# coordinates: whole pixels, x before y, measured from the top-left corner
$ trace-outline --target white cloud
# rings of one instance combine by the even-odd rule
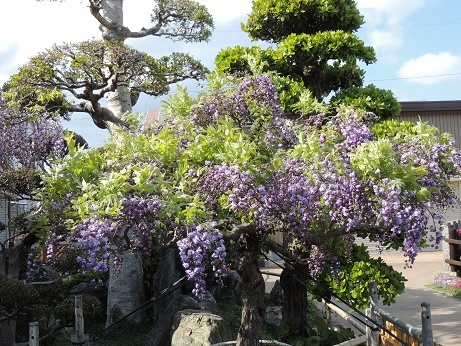
[[[403,40],[400,36],[395,34],[395,32],[391,31],[383,31],[373,30],[369,35],[370,45],[378,51],[381,50],[395,50],[403,45]]]
[[[457,56],[447,52],[441,52],[436,54],[430,53],[421,56],[417,58],[406,61],[398,71],[398,76],[401,78],[408,78],[410,82],[418,83],[428,85],[436,84],[456,79],[461,79],[461,56]]]
[[[415,12],[422,8],[427,0],[357,0],[357,6],[364,18],[365,22],[365,27],[377,27],[367,34],[368,43],[375,48],[378,53],[381,51],[388,55],[402,46],[404,42],[403,35],[403,30],[399,26]],[[378,27],[383,25],[383,29]]]
[[[357,5],[360,11],[365,17],[366,22],[371,25],[398,25],[411,14],[423,7],[427,0],[404,0],[406,1],[398,0],[358,0]]]
[[[212,16],[215,24],[231,22],[232,21],[240,18],[244,18],[251,10],[251,0],[235,0],[231,1],[225,0],[196,0],[206,7]],[[124,24],[134,31],[142,27],[147,27],[150,22],[150,17],[152,10],[152,2],[144,0],[131,0],[124,3]]]
[[[224,23],[232,21],[237,19],[245,17],[250,13],[252,0],[231,0],[233,1],[225,0],[197,0],[202,4],[206,6],[213,17],[216,23]]]
[[[0,87],[11,74],[15,73],[18,67],[26,63],[28,59],[56,43],[69,42],[78,42],[88,39],[101,37],[97,22],[90,14],[86,0],[69,0],[64,3],[47,1],[39,2],[35,0],[19,0],[14,1],[3,1],[0,13],[0,30],[3,34],[0,43]],[[241,18],[243,22],[245,16],[251,11],[251,0],[198,0],[207,7],[214,18],[216,25],[229,22]],[[131,0],[124,3],[124,24],[134,30],[149,26],[153,2],[144,0]],[[155,45],[150,49],[155,51]]]
[[[0,85],[4,83],[7,77],[15,72],[18,67],[26,62],[31,57],[56,43],[85,40],[100,35],[98,27],[90,15],[86,6],[78,1],[70,1],[65,3],[30,0],[22,0],[20,1],[10,1],[2,3],[2,8],[0,12],[0,30],[3,34],[0,46]]]

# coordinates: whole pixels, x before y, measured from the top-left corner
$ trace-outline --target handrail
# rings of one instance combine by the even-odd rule
[[[421,329],[415,327],[394,316],[385,310],[379,307],[376,303],[372,302],[371,303],[375,313],[383,319],[392,323],[401,329],[405,331],[408,331],[412,336],[420,341],[422,341],[422,333]]]

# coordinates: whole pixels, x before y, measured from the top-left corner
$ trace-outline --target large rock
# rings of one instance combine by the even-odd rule
[[[121,255],[122,263],[119,273],[116,269],[111,261],[108,289],[107,312],[106,327],[108,327],[126,316],[136,310],[139,306],[145,302],[145,295],[143,277],[142,260],[137,256],[128,252]],[[136,313],[131,315],[128,321],[135,323],[141,322],[143,317],[141,313]]]
[[[217,302],[233,302],[242,305],[242,280],[238,273],[234,270],[230,270],[227,275],[223,279],[222,284],[218,283],[213,284],[210,290]]]
[[[72,288],[70,292],[71,295],[85,295],[83,294],[91,295],[95,296],[101,303],[104,309],[106,309],[107,303],[107,288],[104,286],[99,286],[94,284],[82,282]]]
[[[156,272],[153,279],[153,291],[154,297],[158,297],[164,290],[173,286],[176,282],[182,278],[183,274],[181,270],[182,266],[177,249],[172,248],[167,250],[161,260],[159,261]],[[177,289],[160,298],[155,302],[153,315],[154,317],[154,322],[158,321],[162,316],[169,303],[182,295],[181,289]]]
[[[282,310],[280,306],[275,306],[273,307],[267,307],[265,313],[264,318],[264,322],[268,328],[272,330],[276,335],[279,335],[281,330],[282,316]]]
[[[198,304],[202,310],[206,310],[212,313],[223,317],[224,316],[217,303],[213,295],[212,295],[207,289],[199,300],[198,298]]]
[[[52,267],[47,265],[42,265],[39,269],[28,281],[32,284],[42,284],[46,285],[47,284],[51,284],[59,282],[62,282],[62,278],[58,272]],[[22,279],[21,276],[20,279]]]
[[[175,315],[172,328],[173,332],[171,339],[171,346],[197,345],[204,346],[209,346],[213,344],[231,340],[232,336],[230,332],[230,328],[228,322],[220,316],[204,310],[182,310]]]
[[[193,309],[200,310],[200,307],[192,297],[181,295],[180,297],[176,298],[169,303],[161,318],[154,326],[149,332],[144,345],[147,346],[171,346],[171,339],[172,327],[175,315],[179,311],[189,309]]]
[[[270,292],[270,300],[273,304],[280,305],[283,303],[284,293],[282,288],[280,284],[280,280],[276,280],[273,287]]]

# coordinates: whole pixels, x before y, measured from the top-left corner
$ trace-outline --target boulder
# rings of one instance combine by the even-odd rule
[[[282,288],[280,284],[280,280],[276,280],[272,289],[270,292],[270,301],[274,304],[278,305],[282,305],[284,296],[284,293]]]
[[[207,290],[206,290],[198,301],[198,305],[200,306],[201,310],[206,310],[212,313],[223,317],[224,316],[221,311],[213,295]]]
[[[86,294],[95,296],[101,303],[104,309],[105,310],[107,306],[107,288],[104,286],[99,286],[94,284],[82,282],[72,288],[70,292],[71,295],[82,295]]]
[[[171,338],[173,321],[175,316],[177,312],[182,310],[191,309],[200,310],[200,307],[197,303],[193,298],[189,296],[182,295],[170,301],[170,302],[164,312],[161,319],[158,320],[153,327],[149,332],[146,338],[144,346],[167,346],[171,345]]]
[[[234,270],[230,270],[224,278],[222,283],[215,283],[211,286],[210,291],[218,303],[223,301],[228,302],[233,302],[242,305],[242,280],[238,273]]]
[[[127,251],[126,253],[119,255],[122,261],[120,268],[115,267],[112,260],[110,264],[110,271],[108,287],[107,312],[106,327],[110,326],[134,311],[145,302],[145,295],[143,277],[142,261],[140,257]],[[140,312],[131,315],[128,321],[134,323],[138,323],[142,321],[144,313]]]
[[[62,282],[62,278],[58,272],[52,267],[48,265],[44,265],[39,268],[39,270],[28,280],[32,284],[51,284],[59,282]]]
[[[281,334],[280,333],[282,320],[282,310],[281,306],[275,306],[273,307],[267,307],[265,313],[264,318],[264,322],[267,326],[270,329],[277,335]]]
[[[218,343],[232,340],[232,336],[230,332],[230,328],[228,322],[220,316],[205,310],[182,310],[175,315],[172,328],[171,346],[197,345],[204,346],[209,346]]]
[[[182,278],[183,274],[181,270],[182,266],[177,249],[170,248],[165,253],[161,260],[159,261],[156,272],[153,279],[153,291],[154,297],[158,297],[164,290],[174,285],[179,280]],[[177,289],[158,299],[154,306],[154,313],[153,311],[154,322],[160,319],[168,305],[171,301],[182,295],[181,289]]]

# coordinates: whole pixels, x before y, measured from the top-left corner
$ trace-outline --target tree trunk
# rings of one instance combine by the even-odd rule
[[[141,305],[145,300],[145,295],[143,283],[142,260],[138,257],[130,253],[123,254],[122,265],[118,274],[111,265],[109,283],[106,327],[121,319]],[[105,27],[101,25],[100,28],[103,39],[113,42],[124,42],[125,38],[123,32],[115,28],[123,26],[123,0],[103,0],[101,14],[105,20],[111,23],[117,24],[117,26]],[[126,86],[119,86],[115,91],[107,94],[107,107],[117,118],[122,119],[125,113],[132,111],[132,105],[129,91]],[[129,320],[136,323],[141,321],[142,315],[136,314]],[[109,132],[111,132],[118,127],[112,123],[107,124]]]
[[[10,243],[10,248],[7,249],[5,245],[1,247],[0,260],[0,280],[19,280],[20,264],[20,251],[24,247],[22,242],[16,245]],[[15,340],[16,330],[16,320],[17,316],[13,316],[12,318],[0,315],[0,346],[9,345],[13,345],[17,342]]]
[[[112,111],[117,118],[122,119],[123,115],[132,111],[132,107],[131,98],[129,90],[126,86],[120,86],[113,92],[106,93],[107,101],[107,108]],[[109,23],[115,23],[121,27],[123,24],[123,0],[107,0],[102,2],[102,9],[101,14]],[[100,26],[103,38],[111,42],[124,42],[125,38],[122,31],[111,28]],[[119,127],[112,123],[108,123],[108,130],[112,132]],[[119,78],[119,83],[124,81]]]
[[[9,318],[0,322],[0,346],[10,346],[16,344],[15,336],[16,328],[16,320],[13,318]]]
[[[264,280],[260,271],[258,258],[259,250],[259,241],[255,235],[250,235],[246,240],[246,247],[242,252],[238,253],[238,269],[242,279],[242,318],[237,340],[237,346],[255,346],[259,345],[260,333],[265,310],[264,300],[265,286]]]
[[[295,273],[293,268],[286,266],[281,275],[280,282],[282,288],[284,292],[284,300],[282,308],[282,330],[288,328],[300,336],[307,337],[307,287],[297,280],[294,276]]]

